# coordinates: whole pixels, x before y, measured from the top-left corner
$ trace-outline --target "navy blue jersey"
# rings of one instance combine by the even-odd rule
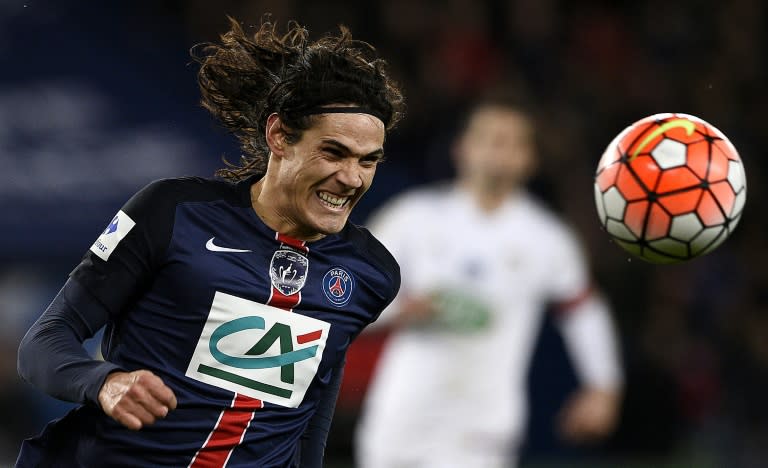
[[[167,417],[138,431],[129,430],[107,416],[90,401],[48,426],[38,439],[27,443],[21,454],[54,446],[67,447],[60,456],[80,466],[217,466],[287,467],[297,463],[297,448],[319,404],[323,405],[335,374],[339,373],[349,344],[395,297],[400,281],[398,265],[384,247],[365,230],[348,223],[342,232],[307,243],[278,234],[263,223],[252,208],[250,196],[251,179],[237,184],[196,178],[155,181],[137,194],[121,209],[70,276],[109,312],[102,348],[105,360],[126,371],[147,369],[158,375],[174,392],[179,404]]]

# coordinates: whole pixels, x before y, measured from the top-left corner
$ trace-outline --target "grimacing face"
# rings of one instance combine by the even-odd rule
[[[295,144],[285,144],[277,172],[278,184],[281,188],[278,206],[281,217],[296,229],[296,236],[303,238],[310,238],[339,232],[344,226],[353,208],[371,185],[379,162],[384,157],[383,146],[385,135],[384,122],[368,114],[350,113],[318,114],[313,126],[302,132],[301,138]]]
[[[483,190],[512,190],[522,185],[531,173],[535,165],[535,152],[532,122],[523,114],[510,108],[490,106],[485,106],[474,111],[463,134],[458,143],[455,156],[460,177],[466,182]]]

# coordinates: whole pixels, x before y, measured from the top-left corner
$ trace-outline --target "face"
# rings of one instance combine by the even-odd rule
[[[533,170],[535,153],[532,122],[524,115],[509,108],[487,106],[480,108],[473,113],[464,132],[457,145],[455,155],[460,178],[475,189],[485,191],[511,191],[521,186]]]
[[[367,114],[335,113],[318,115],[313,126],[303,132],[299,141],[293,144],[286,143],[271,156],[275,161],[275,176],[279,192],[276,196],[277,206],[282,224],[289,229],[285,233],[303,239],[339,232],[344,226],[353,208],[372,183],[378,163],[383,157],[383,144],[385,136],[385,127],[381,120]]]

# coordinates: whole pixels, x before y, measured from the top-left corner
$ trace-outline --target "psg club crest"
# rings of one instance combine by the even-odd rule
[[[281,249],[274,252],[270,265],[270,272],[271,284],[279,291],[286,296],[288,296],[298,293],[303,287],[306,281],[308,266],[308,258],[300,252],[290,249]]]
[[[354,281],[352,275],[343,268],[339,267],[333,267],[324,275],[322,287],[326,297],[335,307],[341,307],[347,304],[350,299],[354,285]]]

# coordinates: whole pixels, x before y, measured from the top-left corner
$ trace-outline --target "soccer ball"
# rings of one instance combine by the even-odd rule
[[[735,148],[723,133],[705,121],[691,115],[666,113],[654,115],[635,122],[619,134],[608,146],[599,162],[595,177],[594,194],[600,222],[615,242],[633,255],[653,263],[677,263],[711,252],[731,234],[741,217],[746,199],[746,179],[743,164]]]

